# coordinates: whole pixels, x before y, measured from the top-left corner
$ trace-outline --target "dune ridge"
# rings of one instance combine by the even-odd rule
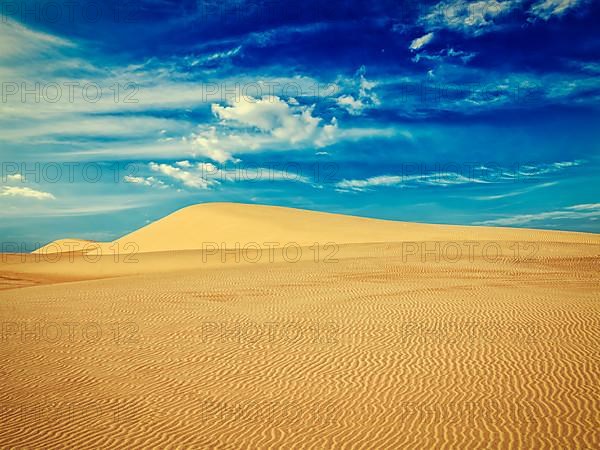
[[[329,242],[343,244],[420,241],[485,240],[527,240],[547,242],[600,243],[600,238],[596,234],[546,230],[425,224],[375,219],[274,206],[233,203],[205,203],[186,207],[109,243],[65,239],[56,241],[38,249],[35,253],[56,252],[58,248],[65,252],[69,251],[64,243],[69,242],[77,249],[86,247],[89,253],[99,247],[104,253],[125,251],[125,246],[133,244],[136,248],[136,253],[158,252],[184,250],[201,250],[213,243],[228,248],[254,243],[264,247],[266,243],[295,243],[302,246],[317,244],[324,245]]]

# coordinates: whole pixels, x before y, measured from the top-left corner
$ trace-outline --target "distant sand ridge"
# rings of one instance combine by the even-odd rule
[[[225,244],[227,249],[251,243],[262,245],[266,243],[296,243],[302,246],[332,242],[338,244],[420,241],[459,241],[463,240],[536,241],[575,243],[600,243],[594,234],[522,229],[437,225],[390,221],[272,206],[225,203],[208,203],[187,207],[118,239],[113,243],[97,243],[106,255],[119,250],[126,253],[125,246],[132,243],[136,245],[139,253],[184,250],[202,250],[210,243]],[[87,245],[91,253],[93,243],[76,239],[64,239],[40,248],[34,253],[64,251],[72,249],[82,249]]]

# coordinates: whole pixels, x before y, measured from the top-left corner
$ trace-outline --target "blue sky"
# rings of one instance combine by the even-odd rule
[[[368,1],[174,1],[1,1],[0,6],[0,146],[1,156],[0,201],[2,242],[21,242],[26,250],[62,236],[111,240],[191,203],[220,201],[270,204],[399,220],[472,225],[477,224],[600,232],[599,165],[600,5],[592,0]]]

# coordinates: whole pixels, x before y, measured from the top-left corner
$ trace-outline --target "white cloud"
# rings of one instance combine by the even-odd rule
[[[362,192],[374,187],[388,187],[392,186],[401,187],[419,185],[440,186],[444,187],[454,185],[473,183],[485,183],[487,181],[473,177],[467,177],[458,173],[448,172],[440,172],[438,173],[432,173],[417,175],[383,175],[372,177],[365,179],[342,180],[336,184],[336,189],[343,192],[354,191]]]
[[[221,60],[230,58],[240,53],[242,46],[238,46],[234,48],[226,51],[221,52],[217,52],[212,54],[193,59],[190,63],[190,66],[193,67],[199,65],[205,64],[209,62],[213,62],[217,60]]]
[[[569,208],[566,209],[579,211],[584,210],[600,210],[600,203],[595,203],[593,204],[581,204],[568,207]]]
[[[69,137],[78,136],[103,136],[127,138],[138,138],[142,137],[153,138],[158,138],[157,127],[168,127],[175,132],[179,131],[183,132],[190,129],[189,125],[179,120],[132,116],[105,116],[101,115],[90,117],[84,117],[84,115],[73,115],[69,114],[56,118],[47,115],[45,120],[35,121],[35,128],[30,121],[23,121],[21,125],[14,125],[10,127],[3,127],[0,138],[4,140],[32,142],[32,140],[45,139],[55,136]]]
[[[167,187],[163,181],[159,180],[152,176],[148,177],[139,177],[126,175],[123,179],[126,183],[142,185],[163,188]]]
[[[578,62],[573,62],[570,64],[574,65],[579,68],[584,72],[588,72],[595,75],[600,75],[600,62],[583,62],[585,63]]]
[[[44,202],[35,204],[32,202],[23,202],[17,206],[6,208],[2,211],[4,216],[11,217],[36,218],[43,217],[62,217],[96,215],[128,210],[139,208],[147,208],[158,203],[167,201],[172,198],[172,193],[167,196],[163,192],[157,190],[155,194],[151,195],[147,194],[131,196],[120,193],[117,195],[108,194],[105,192],[99,195],[74,196],[70,197],[62,197],[55,202],[49,203]]]
[[[35,190],[28,187],[20,187],[4,186],[0,191],[0,196],[11,197],[18,197],[33,198],[39,200],[53,200],[56,198],[51,193]]]
[[[344,95],[337,98],[336,101],[339,106],[345,109],[352,115],[360,115],[365,107],[365,106],[361,100],[355,98],[351,95]]]
[[[39,56],[47,53],[56,48],[67,47],[74,47],[72,42],[52,35],[30,29],[7,17],[3,14],[0,21],[0,61],[15,57],[32,56]]]
[[[420,22],[425,25],[427,29],[436,29],[445,28],[463,32],[463,33],[476,35],[481,34],[492,29],[496,26],[499,19],[521,5],[522,0],[481,0],[473,2],[467,2],[463,0],[447,0],[439,3],[432,8],[429,13],[420,19]]]
[[[314,106],[300,106],[291,104],[276,96],[265,96],[259,99],[244,98],[238,102],[230,102],[228,106],[213,104],[211,109],[214,115],[221,121],[218,128],[214,126],[207,127],[192,136],[193,144],[202,154],[220,162],[231,160],[234,153],[246,153],[267,150],[290,150],[309,146],[319,148],[325,147],[337,141],[340,137],[337,120],[334,116],[329,123],[323,123],[323,118],[313,116]]]
[[[182,183],[184,186],[195,189],[209,189],[210,185],[214,183],[204,178],[199,174],[184,170],[180,168],[166,164],[159,164],[152,162],[149,165],[151,170],[173,179]]]
[[[573,161],[565,161],[546,164],[528,165],[522,165],[517,172],[512,174],[504,173],[503,176],[508,177],[512,176],[515,177],[538,177],[542,175],[546,175],[562,171],[569,168],[576,167],[582,164],[585,161],[579,160],[575,160]]]
[[[232,121],[236,126],[253,127],[272,136],[277,139],[294,144],[301,142],[314,141],[317,146],[324,146],[328,140],[327,125],[320,127],[321,118],[312,116],[314,107],[300,107],[292,106],[278,97],[269,96],[253,101],[243,101],[232,104],[228,107],[224,107],[217,104],[212,104],[212,112],[223,121]]]
[[[125,176],[123,179],[126,183],[139,184],[143,184],[150,185],[144,177],[139,177],[131,176],[127,175],[129,176]]]
[[[411,42],[410,49],[411,50],[415,51],[420,49],[432,41],[434,37],[434,33],[430,32],[421,37],[415,39]]]
[[[23,181],[23,178],[21,174],[17,173],[18,174],[8,175],[6,178],[8,182],[16,182]]]
[[[529,188],[524,189],[495,195],[482,196],[474,197],[470,197],[470,199],[477,200],[495,200],[517,196],[525,194],[538,189],[554,186],[558,184],[558,182],[549,182],[533,186]]]
[[[281,181],[298,182],[307,184],[311,182],[309,178],[292,170],[281,170],[274,167],[246,167],[240,164],[224,166],[216,165],[209,162],[200,162],[193,164],[186,160],[184,166],[189,170],[183,170],[178,166],[180,162],[176,162],[175,165],[153,163],[148,164],[151,170],[180,183],[186,187],[194,189],[208,189],[225,182],[250,182]],[[152,177],[145,178],[141,177],[129,177],[131,182],[149,186],[157,184],[157,180]]]
[[[479,222],[476,222],[475,225],[498,225],[502,226],[519,225],[547,220],[552,220],[565,219],[569,220],[582,219],[592,219],[600,217],[600,204],[584,204],[580,205],[575,205],[567,207],[561,210],[550,211],[533,214],[528,214],[518,215]]]
[[[339,87],[332,84],[315,92],[315,87],[326,84],[309,76],[267,77],[257,81],[255,73],[223,79],[213,70],[199,83],[189,71],[182,71],[181,66],[189,63],[190,57],[165,59],[152,58],[145,63],[123,67],[97,66],[76,56],[86,50],[77,43],[32,30],[9,20],[7,24],[0,22],[0,60],[11,55],[10,64],[0,65],[0,78],[23,81],[28,89],[34,88],[39,80],[45,80],[37,90],[42,92],[42,100],[32,108],[30,102],[22,102],[20,90],[0,104],[0,145],[9,144],[15,149],[24,144],[46,146],[53,145],[52,156],[61,157],[58,144],[70,143],[69,157],[126,159],[134,156],[141,158],[181,158],[207,156],[216,161],[237,161],[234,155],[254,152],[320,149],[344,139],[360,139],[389,135],[389,130],[355,129],[340,129],[335,117],[325,119],[316,115],[314,107],[306,104],[315,97],[335,99],[339,94]],[[190,116],[168,119],[137,113],[158,110],[194,111],[211,105],[216,123],[198,126]],[[374,84],[361,75],[357,82],[359,86],[354,113],[376,103],[377,99],[371,90]],[[93,103],[83,98],[83,86],[92,83],[103,92],[100,100]],[[240,48],[236,47],[223,53],[207,52],[206,60],[227,58],[240,53]],[[57,102],[48,101],[44,96],[53,97],[54,88],[45,94],[45,83],[56,83],[62,91]],[[231,88],[237,86],[236,98],[231,104],[225,104]],[[66,85],[71,82],[79,83],[72,96]],[[121,86],[119,101],[115,101],[114,85]],[[131,93],[136,103],[124,101]],[[131,82],[139,89],[134,95]],[[218,89],[212,96],[208,92],[214,88]],[[263,95],[275,91],[280,95]]]
[[[460,50],[456,50],[453,48],[442,49],[434,53],[429,53],[424,50],[417,53],[412,59],[413,62],[419,62],[421,59],[433,61],[437,63],[442,63],[447,62],[451,64],[455,64],[455,59],[460,59],[463,63],[467,63],[478,54],[474,52],[467,52]]]
[[[362,114],[367,109],[380,105],[380,101],[377,95],[373,90],[377,85],[377,83],[369,80],[365,77],[366,71],[365,66],[361,66],[357,71],[355,75],[351,80],[349,84],[351,85],[349,89],[352,92],[339,96],[336,100],[337,105],[346,110],[351,115],[357,116]]]
[[[488,184],[511,183],[518,179],[536,179],[536,177],[547,176],[580,165],[585,161],[577,160],[533,165],[525,165],[510,169],[501,167],[487,167],[483,166],[475,167],[465,166],[464,174],[451,171],[425,172],[418,174],[411,173],[399,175],[389,174],[360,179],[342,180],[336,184],[337,190],[344,192],[354,191],[359,192],[366,191],[370,188],[390,186],[403,187],[424,185],[445,187],[454,185],[477,184]],[[488,196],[470,197],[475,200],[493,200],[520,195],[538,189],[557,185],[556,181],[545,182],[519,191]]]
[[[565,14],[569,11],[581,5],[587,1],[585,0],[540,0],[532,5],[529,11],[533,16],[540,18],[546,21],[555,16],[561,16]]]
[[[336,188],[341,191],[346,191],[348,190],[361,192],[366,190],[371,187],[386,186],[398,186],[404,184],[406,178],[401,176],[387,175],[382,175],[363,179],[343,180],[337,183],[336,184]]]

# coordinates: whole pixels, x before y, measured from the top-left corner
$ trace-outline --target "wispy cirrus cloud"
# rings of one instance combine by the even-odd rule
[[[529,21],[540,19],[546,21],[554,17],[560,17],[587,4],[589,0],[537,0],[532,3],[522,0],[479,0],[475,1],[455,0],[443,0],[431,7],[427,13],[421,16],[419,22],[429,33],[423,37],[415,39],[410,46],[413,50],[422,47],[422,40],[435,30],[446,29],[462,33],[466,35],[477,36],[496,30],[503,26],[504,19],[513,12],[520,11],[521,17],[529,15]]]
[[[462,174],[450,172],[443,172],[439,173],[433,173],[418,175],[383,175],[360,179],[343,180],[335,184],[338,192],[365,192],[372,188],[381,187],[404,187],[421,185],[447,187],[447,186],[476,183],[488,183],[488,181],[478,178],[469,177]]]
[[[600,203],[593,204],[581,204],[569,206],[561,209],[530,214],[523,214],[510,216],[494,219],[476,222],[475,225],[497,225],[504,226],[521,225],[543,221],[564,219],[569,220],[585,219],[596,220],[600,215]]]
[[[530,14],[535,17],[546,21],[553,17],[560,17],[571,11],[588,3],[588,0],[539,0],[533,4],[529,10]]]
[[[248,167],[242,164],[216,165],[210,162],[182,160],[169,164],[152,162],[148,164],[148,169],[163,179],[159,179],[154,176],[124,176],[124,182],[132,184],[136,184],[141,186],[162,188],[173,187],[177,189],[181,187],[193,190],[206,190],[213,189],[224,183],[253,182],[293,182],[311,184],[311,180],[307,176],[291,171],[281,170],[274,167]]]
[[[558,182],[546,182],[548,183],[543,183],[524,189],[506,192],[501,194],[490,195],[471,197],[468,198],[475,200],[490,201],[497,200],[507,198],[514,197],[526,194],[536,190],[554,186],[558,185]]]
[[[14,62],[21,58],[30,57],[31,54],[36,54],[41,60],[41,58],[55,55],[60,49],[75,47],[75,43],[69,40],[31,29],[7,17],[3,14],[0,21],[0,62]]]
[[[491,31],[498,26],[499,21],[513,10],[521,6],[524,0],[481,0],[472,2],[468,2],[463,0],[450,0],[439,2],[430,9],[427,14],[421,17],[420,22],[425,28],[430,30],[443,29],[448,29],[476,36]]]
[[[339,192],[363,192],[382,187],[398,187],[435,186],[443,187],[472,184],[487,185],[508,185],[519,179],[530,180],[538,180],[566,169],[581,165],[583,161],[576,160],[551,163],[543,163],[535,165],[529,164],[519,165],[513,168],[503,167],[488,167],[481,165],[459,167],[460,172],[440,171],[426,171],[421,169],[421,174],[414,174],[415,167],[409,166],[407,173],[378,175],[364,179],[343,179],[335,185]],[[547,182],[519,191],[514,191],[491,195],[474,197],[477,200],[494,200],[523,194],[540,188],[554,186],[557,182]]]

